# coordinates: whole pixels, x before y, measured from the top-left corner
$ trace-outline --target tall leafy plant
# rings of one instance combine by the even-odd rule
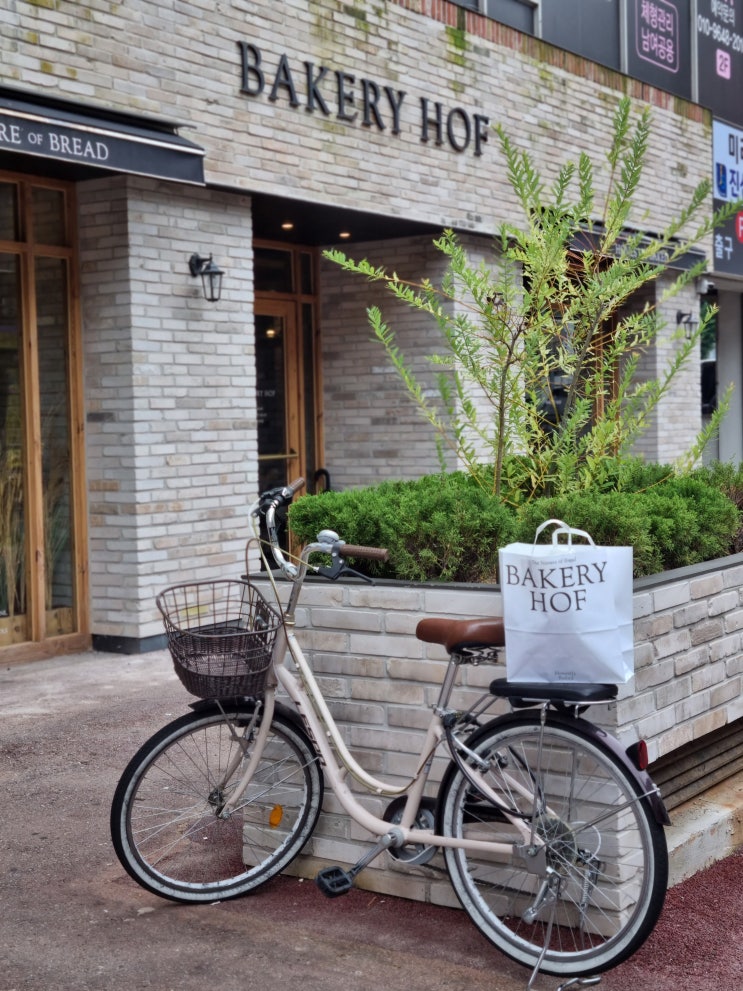
[[[496,128],[510,184],[524,213],[521,225],[503,223],[497,235],[493,264],[474,265],[456,235],[449,230],[433,243],[447,258],[447,271],[438,286],[428,279],[414,282],[333,249],[325,255],[344,269],[384,285],[395,298],[432,317],[439,326],[445,347],[430,358],[437,368],[438,396],[434,401],[397,345],[395,335],[376,305],[367,309],[370,324],[417,406],[435,431],[443,470],[447,448],[483,487],[512,502],[603,484],[607,464],[630,456],[634,442],[649,425],[651,414],[692,355],[715,310],[707,310],[694,335],[678,339],[668,367],[654,380],[637,376],[640,355],[655,341],[663,327],[656,305],[677,293],[703,270],[704,262],[668,278],[662,294],[641,292],[736,208],[730,204],[714,217],[708,214],[710,183],[700,183],[686,206],[654,237],[628,228],[646,162],[651,123],[648,109],[633,120],[629,99],[620,100],[615,115],[605,194],[599,201],[594,164],[585,153],[565,165],[548,188],[528,152],[519,151],[502,128]],[[724,402],[686,457],[693,463],[724,413]]]

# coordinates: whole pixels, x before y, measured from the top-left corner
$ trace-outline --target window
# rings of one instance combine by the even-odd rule
[[[76,342],[79,328],[74,302],[73,187],[51,181],[0,176],[0,649],[29,650],[21,646],[55,636],[82,633],[86,622],[85,557],[81,379]]]
[[[539,0],[452,0],[458,5],[467,9],[482,13],[491,18],[525,33],[536,34]]]
[[[484,0],[483,7],[487,16],[502,23],[528,34],[536,34],[536,17],[538,4],[529,0]]]

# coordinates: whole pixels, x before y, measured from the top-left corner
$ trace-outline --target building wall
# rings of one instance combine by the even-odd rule
[[[429,125],[429,142],[422,142],[423,122],[439,102],[445,120],[453,111],[464,111],[473,127],[476,113],[493,124],[500,122],[519,144],[530,149],[550,178],[579,147],[603,159],[618,97],[633,85],[624,77],[580,62],[530,40],[480,17],[467,22],[482,27],[482,38],[416,12],[423,4],[350,5],[332,2],[324,4],[289,4],[283,8],[293,27],[290,41],[270,17],[258,24],[243,24],[242,38],[260,49],[266,85],[262,94],[230,96],[232,70],[223,62],[208,68],[217,72],[213,82],[229,105],[239,141],[243,119],[263,139],[253,151],[252,180],[257,190],[271,187],[276,158],[290,149],[291,171],[284,182],[286,196],[305,194],[326,203],[330,196],[357,209],[379,210],[464,230],[492,232],[500,221],[518,218],[495,135],[490,134],[480,156],[474,154],[474,137],[465,151],[456,153],[445,133],[440,147]],[[641,195],[636,220],[649,229],[658,229],[666,220],[670,203],[683,203],[698,180],[709,175],[710,123],[699,110],[679,101],[661,100],[654,110],[655,130],[650,147],[648,181]],[[354,76],[357,108],[363,78],[405,92],[399,136],[392,134],[393,114],[384,114],[385,127],[364,126],[360,110],[353,121],[338,121],[335,106],[327,117],[308,111],[303,71],[305,61]],[[292,108],[286,86],[278,88],[275,101],[267,96],[281,55],[286,53],[299,105]],[[456,142],[463,143],[462,118],[457,113],[452,119]],[[226,181],[232,179],[229,160],[219,167]],[[596,180],[599,193],[606,188],[607,171]],[[586,69],[587,76],[565,70],[567,66]],[[428,114],[423,113],[421,100],[428,99]],[[636,94],[651,95],[645,87]]]
[[[702,429],[699,350],[697,346],[690,361],[676,374],[671,386],[662,398],[653,416],[654,428],[657,434],[657,442],[646,454],[648,459],[664,463],[672,463],[692,449]],[[662,379],[678,354],[683,341],[678,339],[679,328],[676,323],[676,313],[680,310],[693,313],[697,324],[699,319],[699,304],[692,286],[683,293],[669,301],[659,301],[659,309],[665,324],[654,349],[658,368],[658,377]],[[662,292],[665,280],[659,280],[658,295]]]
[[[676,374],[670,386],[647,421],[647,429],[640,435],[634,447],[636,453],[650,461],[672,463],[693,449],[702,428],[700,384],[699,349],[697,345],[690,359]],[[679,336],[679,327],[676,322],[678,311],[692,313],[695,321],[699,321],[699,303],[693,285],[686,287],[673,298],[664,297],[672,280],[670,276],[661,276],[658,281],[636,300],[636,305],[655,305],[662,325],[655,346],[644,351],[639,358],[636,381],[663,380],[677,358],[685,342],[684,336]]]
[[[341,489],[393,478],[413,478],[440,470],[433,428],[426,423],[416,404],[412,401],[368,322],[367,308],[378,305],[409,367],[417,377],[431,402],[436,403],[438,396],[435,379],[436,370],[429,360],[429,355],[443,352],[441,335],[434,320],[422,316],[393,297],[381,284],[371,284],[361,276],[344,272],[334,263],[324,259],[321,268],[321,311],[325,441],[326,462],[334,487]],[[446,261],[427,238],[412,238],[350,246],[345,253],[356,261],[364,259],[404,278],[420,279],[424,274],[436,282],[443,274]],[[449,455],[447,467],[455,468],[455,459]]]
[[[234,0],[215,11],[213,3],[168,4],[153,0],[36,3],[12,0],[5,11],[0,82],[32,94],[78,102],[81,110],[104,109],[185,122],[187,136],[205,148],[206,190],[129,177],[105,178],[79,184],[81,287],[84,338],[93,632],[101,636],[146,640],[160,631],[153,594],[166,583],[242,570],[246,510],[257,484],[250,193],[265,193],[457,229],[483,241],[503,222],[521,219],[491,124],[501,123],[519,147],[529,150],[548,181],[582,149],[596,161],[597,216],[609,181],[604,163],[615,108],[624,92],[654,109],[646,174],[630,224],[659,230],[711,170],[709,115],[699,108],[524,36],[442,0],[403,0],[381,4],[291,0],[281,5]],[[364,310],[375,298],[368,286],[352,288],[324,264],[322,286],[326,463],[338,488],[386,477],[412,477],[439,467],[430,434],[371,339]],[[407,273],[436,275],[439,260],[424,241],[404,240],[371,245],[374,260]],[[185,267],[192,252],[213,253],[227,273],[219,307],[207,305]],[[437,333],[406,314],[390,311],[402,345],[422,370]],[[674,424],[656,455],[669,458],[687,445]]]
[[[202,190],[183,191],[170,184],[121,176],[80,185],[79,197],[87,423],[86,428],[93,631],[100,636],[130,638],[161,634],[162,626],[154,605],[155,594],[167,584],[241,573],[244,568],[248,508],[257,488],[254,346],[252,328],[252,233],[248,199]],[[187,263],[190,253],[210,251],[230,260],[231,278],[218,308],[204,301],[199,280],[190,280]]]
[[[194,124],[188,135],[206,148],[207,181],[233,189],[263,191],[490,234],[501,221],[517,219],[497,141],[491,133],[475,155],[475,116],[504,127],[551,175],[580,148],[604,160],[617,99],[626,92],[653,105],[654,123],[647,174],[633,221],[647,229],[661,229],[672,206],[685,202],[698,181],[711,175],[711,125],[707,114],[698,107],[529,38],[485,18],[467,15],[468,32],[459,27],[463,11],[450,3],[419,0],[381,4],[291,0],[280,5],[236,0],[218,11],[203,0],[176,6],[145,0],[116,5],[101,2],[42,4],[14,0],[5,17],[2,80],[37,93]],[[243,76],[239,45],[244,41],[260,52],[261,64]],[[438,146],[432,121],[436,104],[442,105],[442,143]],[[454,146],[465,144],[465,117],[471,129],[467,149],[456,151],[445,127],[450,114]],[[378,91],[377,116],[364,106],[364,94]],[[401,102],[398,127],[385,87]],[[323,70],[327,73],[313,91],[306,84]],[[599,193],[607,184],[607,171],[596,179]],[[422,141],[425,120],[429,120],[427,143]],[[325,114],[317,94],[328,104]]]

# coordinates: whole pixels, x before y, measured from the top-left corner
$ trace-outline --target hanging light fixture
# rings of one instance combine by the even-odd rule
[[[192,277],[201,276],[204,298],[210,302],[218,302],[221,295],[222,279],[224,272],[214,262],[211,253],[207,258],[194,253],[189,260],[189,270]]]

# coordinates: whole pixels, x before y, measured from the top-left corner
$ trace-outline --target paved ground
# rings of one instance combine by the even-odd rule
[[[462,912],[356,891],[342,899],[327,902],[310,882],[281,877],[253,896],[219,905],[190,907],[167,903],[141,890],[117,865],[107,834],[110,797],[124,764],[145,737],[185,708],[188,699],[162,653],[133,658],[96,655],[48,661],[0,671],[2,718],[0,742],[0,991],[202,991],[213,984],[222,991],[252,991],[270,986],[308,991],[524,991],[530,974],[503,957],[480,936]],[[605,976],[601,985],[607,991],[735,991],[743,989],[743,855],[743,851],[670,890],[662,919],[646,946],[630,961]],[[539,976],[533,991],[555,991],[559,981]]]

